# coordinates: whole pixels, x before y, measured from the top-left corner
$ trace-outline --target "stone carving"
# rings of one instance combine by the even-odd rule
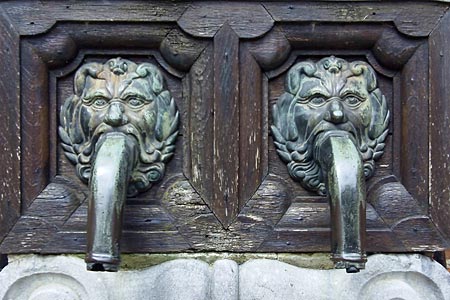
[[[450,273],[438,263],[423,255],[384,255],[378,254],[369,257],[366,271],[349,276],[340,270],[322,270],[298,267],[275,260],[265,259],[252,259],[239,265],[234,261],[227,259],[217,259],[213,265],[197,259],[177,259],[146,268],[115,273],[95,273],[87,272],[81,259],[65,255],[49,256],[25,255],[18,256],[0,272],[0,299],[7,300],[13,299],[104,300],[128,300],[155,299],[174,300],[179,299],[194,300],[253,300],[305,299],[314,300],[347,299],[378,300],[383,299],[450,300]]]
[[[96,145],[100,137],[106,133],[118,132],[123,133],[135,139],[138,146],[138,157],[137,162],[133,169],[127,192],[128,196],[133,196],[148,189],[164,176],[165,164],[172,156],[175,148],[174,144],[178,133],[179,114],[169,91],[165,88],[162,74],[155,66],[149,63],[137,64],[126,59],[114,58],[104,64],[95,62],[86,64],[80,67],[75,76],[74,83],[74,94],[65,101],[60,113],[60,122],[59,133],[62,147],[66,156],[76,167],[76,172],[81,181],[88,182],[91,175],[91,167],[93,163]]]
[[[322,59],[316,63],[312,61],[303,61],[293,66],[288,73],[285,85],[285,91],[273,108],[273,126],[271,127],[278,154],[287,165],[290,176],[308,190],[315,191],[322,196],[327,194],[324,175],[313,150],[318,136],[328,131],[335,130],[349,132],[362,158],[365,178],[370,177],[374,172],[374,163],[383,153],[388,132],[389,113],[386,100],[377,86],[377,81],[374,70],[366,63],[361,61],[348,62],[343,59],[331,56]]]

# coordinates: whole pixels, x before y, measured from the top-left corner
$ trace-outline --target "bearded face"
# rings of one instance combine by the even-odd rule
[[[69,160],[77,166],[77,174],[85,182],[89,181],[91,167],[95,154],[96,145],[102,135],[113,132],[119,132],[130,136],[137,144],[139,160],[133,170],[132,178],[129,186],[128,195],[134,195],[149,188],[153,182],[158,181],[164,175],[164,163],[172,156],[174,148],[173,144],[177,136],[178,114],[175,104],[168,91],[164,89],[162,73],[153,65],[146,63],[138,65],[128,60],[117,58],[109,60],[106,64],[90,63],[82,66],[75,75],[75,82],[74,95],[67,99],[61,110],[59,131],[63,149]]]
[[[377,87],[375,72],[366,62],[348,62],[342,59],[333,57],[327,57],[316,63],[309,61],[298,63],[290,69],[286,81],[286,91],[279,99],[273,110],[274,123],[272,130],[277,150],[281,157],[287,164],[291,176],[306,188],[317,192],[322,195],[326,193],[322,172],[314,156],[314,146],[318,136],[329,131],[343,131],[347,132],[359,151],[364,162],[364,172],[367,178],[374,173],[374,160],[380,157],[383,152],[389,118],[389,114],[385,98]]]

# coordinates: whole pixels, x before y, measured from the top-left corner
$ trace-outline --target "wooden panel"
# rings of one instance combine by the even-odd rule
[[[339,49],[349,49],[354,50],[369,49],[373,47],[382,34],[385,29],[384,25],[376,24],[339,24],[338,26],[334,23],[319,23],[307,22],[305,23],[289,23],[280,25],[287,39],[293,48],[298,48],[304,50],[314,50],[325,49],[330,52]],[[341,33],[345,31],[345,36]]]
[[[428,126],[427,122],[417,122],[426,119],[424,115],[428,110],[428,48],[423,44],[415,53],[402,70],[401,95],[401,104],[402,110],[401,121],[403,125],[401,132],[401,152],[400,156],[401,172],[401,181],[412,196],[420,202],[424,208],[428,203],[428,192],[429,176],[428,172],[429,148]]]
[[[191,68],[191,70],[183,80],[183,87],[186,91],[184,101],[189,104],[189,109],[186,113],[185,124],[187,135],[185,139],[184,150],[184,174],[190,181],[193,186],[199,193],[207,204],[212,205],[211,201],[212,197],[212,185],[211,185],[213,170],[213,146],[211,142],[207,143],[203,141],[213,141],[214,137],[213,127],[214,121],[213,111],[214,81],[213,66],[209,63],[213,58],[213,46],[208,46]]]
[[[380,36],[377,40],[372,50],[374,55],[382,65],[389,69],[400,70],[407,64],[411,57],[411,56],[415,54],[418,47],[422,44],[426,44],[425,40],[417,38],[413,39],[407,37],[399,33],[397,29],[387,26]],[[423,64],[418,65],[426,69],[427,65]],[[426,76],[423,79],[425,83],[428,79]],[[421,56],[428,54],[421,52]]]
[[[72,93],[74,72],[82,63],[120,56],[139,61],[149,61],[161,68],[181,114],[181,127],[174,158],[167,166],[166,177],[149,191],[127,201],[124,226],[123,252],[217,251],[300,252],[329,250],[329,208],[327,199],[305,190],[291,179],[275,150],[268,130],[271,106],[283,92],[286,72],[296,61],[334,55],[350,60],[366,60],[373,66],[392,113],[392,121],[384,155],[377,163],[375,176],[368,182],[367,217],[369,251],[436,251],[448,245],[450,234],[448,223],[450,208],[448,140],[450,133],[448,120],[450,17],[441,18],[449,4],[416,1],[405,6],[395,3],[358,1],[318,2],[219,2],[182,3],[154,1],[55,3],[48,1],[10,1],[0,4],[0,64],[6,71],[0,81],[2,126],[0,136],[4,150],[0,155],[2,162],[0,204],[0,239],[10,231],[0,247],[1,253],[65,253],[84,252],[87,187],[76,178],[72,166],[62,155],[56,133],[59,106]],[[14,226],[20,207],[20,196],[24,204],[21,218]],[[18,67],[20,46],[23,67]]]
[[[330,228],[330,206],[328,202],[322,203],[305,203],[299,202],[291,205],[277,225],[278,230],[300,229],[319,228]],[[388,229],[386,225],[372,206],[369,203],[366,207],[366,223],[368,228],[375,229]]]
[[[178,21],[179,26],[184,30],[190,34],[197,37],[214,37],[219,30],[226,24],[230,27],[229,30],[233,31],[241,38],[254,38],[259,37],[268,32],[273,27],[273,20],[264,7],[259,3],[251,3],[241,2],[239,6],[228,3],[208,2],[210,3],[198,3],[192,4]]]
[[[1,164],[0,173],[0,243],[12,226],[20,214],[20,207],[21,189],[20,182],[21,178],[20,167],[21,148],[20,150],[20,107],[19,103],[20,99],[20,80],[19,37],[7,16],[2,11],[0,14],[0,66],[3,71],[0,74],[0,99],[1,103],[0,110],[0,144],[2,148],[0,152],[0,160]]]
[[[75,210],[85,199],[85,195],[78,190],[77,187],[65,178],[60,177],[56,179],[54,183],[49,184],[46,188],[31,205],[20,219],[15,225],[10,235],[5,239],[0,247],[0,252],[6,253],[10,252],[11,247],[15,248],[20,245],[15,251],[23,253],[38,252],[50,241]]]
[[[418,203],[399,182],[398,183],[393,177],[391,182],[383,182],[370,188],[370,192],[368,194],[367,202],[371,204],[380,215],[386,225],[393,228],[398,223],[404,219],[413,217],[426,215],[426,210],[421,207]]]
[[[277,252],[277,249],[282,249],[286,252],[299,252],[299,248],[303,252],[329,252],[331,248],[330,243],[330,237],[331,231],[327,228],[310,228],[310,230],[292,230],[287,231],[283,230],[275,230],[264,242],[260,247],[258,251],[265,252]],[[408,251],[392,233],[390,230],[368,230],[366,238],[367,250],[369,252],[403,252]]]
[[[23,168],[22,173],[22,178],[24,187],[23,192],[23,208],[28,207],[39,194],[48,185],[49,159],[49,114],[48,91],[48,79],[47,66],[41,59],[38,52],[33,50],[33,46],[27,43],[22,43],[21,52],[22,69],[21,72],[22,92],[21,102],[23,109],[21,113],[23,130],[22,141],[22,164]]]
[[[182,235],[192,243],[192,249],[197,250],[220,251],[257,251],[260,244],[270,233],[286,211],[290,204],[287,191],[280,185],[278,179],[269,175],[252,199],[248,201],[246,205],[228,230],[224,230],[211,211],[208,207],[190,186],[187,181],[176,181],[168,188],[163,204],[171,216],[173,216],[176,226]]]
[[[212,61],[214,68],[214,95],[213,99],[214,103],[214,114],[213,123],[214,137],[213,144],[214,148],[213,159],[213,182],[214,189],[212,201],[213,211],[226,229],[239,211],[238,200],[239,192],[238,188],[239,180],[239,147],[240,143],[239,128],[239,80],[240,76],[239,71],[239,38],[229,25],[226,22],[217,33],[214,38],[214,57]]]
[[[435,27],[438,23],[440,17],[444,14],[447,9],[443,3],[429,3],[427,6],[422,3],[408,3],[408,5],[399,5],[399,3],[382,3],[378,2],[368,3],[350,1],[353,3],[344,2],[330,3],[306,1],[299,3],[286,2],[282,3],[264,3],[264,5],[275,21],[288,22],[323,21],[346,22],[364,22],[364,23],[393,21],[398,29],[403,33],[414,36],[427,36]],[[414,17],[414,21],[410,20]]]
[[[122,233],[121,246],[121,253],[150,253],[187,251],[190,247],[177,231],[173,232],[168,231],[160,232],[131,232],[125,231]],[[86,232],[58,232],[50,242],[42,249],[42,253],[56,254],[61,253],[84,253],[86,250]]]
[[[237,34],[228,23],[224,23],[213,39],[213,55],[208,47],[194,64],[185,81],[185,87],[189,96],[188,129],[189,133],[186,155],[191,160],[185,163],[185,173],[221,223],[226,229],[236,217],[244,205],[253,195],[267,172],[266,154],[267,144],[267,108],[263,87],[264,79],[259,65],[252,55],[249,44],[242,45]]]
[[[10,1],[7,3],[2,3],[2,8],[11,18],[12,24],[16,24],[21,35],[33,35],[45,32],[59,20],[70,21],[106,21],[111,24],[114,22],[125,22],[131,20],[145,22],[165,22],[174,21],[178,19],[190,4],[189,2],[184,3],[180,3],[164,1],[125,1],[101,2],[93,0],[88,1],[67,3],[48,0],[37,3],[33,1]]]
[[[443,251],[448,245],[442,237],[430,218],[427,216],[418,216],[403,220],[397,224],[393,229],[394,236],[400,241],[401,241],[407,251],[413,252],[428,251]]]
[[[179,70],[187,72],[192,66],[199,57],[204,50],[208,43],[203,40],[194,39],[189,36],[178,29],[172,29],[167,35],[162,42],[160,48],[161,53],[163,56],[170,64],[172,66]]]
[[[450,216],[450,127],[450,15],[448,12],[441,22],[439,26],[430,37],[429,45],[430,49],[430,116],[429,133],[431,146],[430,149],[430,197],[431,215],[439,229],[450,238],[450,228],[449,224]]]
[[[267,172],[267,104],[267,91],[263,89],[263,75],[264,81],[268,81],[262,73],[259,65],[244,43],[240,47],[239,68],[241,78],[239,84],[240,97],[239,124],[239,135],[240,139],[239,148],[239,172],[237,176],[239,187],[239,193],[238,208],[241,209],[245,204],[255,193]]]

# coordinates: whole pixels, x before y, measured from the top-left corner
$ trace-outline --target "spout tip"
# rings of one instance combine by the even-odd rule
[[[114,264],[105,263],[101,263],[95,262],[97,263],[87,263],[87,270],[90,271],[98,271],[105,272],[103,271],[112,272],[117,272],[118,270],[118,265]]]
[[[89,252],[85,257],[86,267],[88,271],[113,272],[117,272],[119,268],[120,263],[120,259],[118,256],[108,255],[110,254],[93,253]]]
[[[360,271],[360,269],[354,266],[350,266],[346,268],[346,272],[349,273],[359,273]]]
[[[357,273],[361,271],[359,270],[365,269],[365,262],[347,261],[339,261],[335,263],[335,268],[338,269],[345,269],[347,273]]]

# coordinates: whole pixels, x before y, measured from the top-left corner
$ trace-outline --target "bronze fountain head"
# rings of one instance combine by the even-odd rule
[[[121,233],[123,205],[127,196],[131,197],[147,190],[164,176],[166,162],[172,157],[175,148],[174,144],[178,133],[179,114],[169,92],[164,86],[164,80],[160,71],[150,63],[137,64],[126,59],[114,58],[104,64],[93,62],[81,66],[75,74],[73,95],[67,99],[61,109],[59,134],[66,157],[76,166],[76,173],[83,182],[89,183],[90,189],[87,236],[88,240],[86,261],[90,270],[116,271],[120,260],[119,242]]]
[[[345,268],[350,272],[354,272],[364,267],[366,257],[364,248],[365,226],[365,179],[373,175],[375,168],[375,162],[383,153],[388,132],[389,113],[386,100],[378,87],[375,72],[367,63],[360,61],[349,62],[331,55],[317,62],[303,61],[296,64],[289,70],[286,78],[285,91],[273,108],[273,121],[272,132],[277,151],[281,158],[287,165],[290,176],[305,188],[324,196],[328,194],[331,204],[332,256],[337,268]]]

